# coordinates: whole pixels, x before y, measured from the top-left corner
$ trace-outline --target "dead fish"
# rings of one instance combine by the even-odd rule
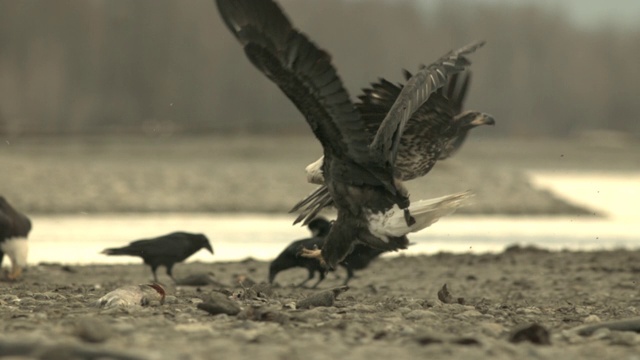
[[[126,307],[137,305],[142,306],[146,306],[155,301],[156,301],[163,305],[166,294],[164,287],[156,283],[151,284],[131,285],[118,288],[108,293],[96,301],[96,305],[101,308]]]

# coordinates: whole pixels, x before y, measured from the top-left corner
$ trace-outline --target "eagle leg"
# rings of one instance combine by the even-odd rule
[[[22,272],[22,268],[18,266],[12,266],[12,270],[11,271],[7,276],[7,277],[10,281],[14,281],[16,280],[21,276]]]

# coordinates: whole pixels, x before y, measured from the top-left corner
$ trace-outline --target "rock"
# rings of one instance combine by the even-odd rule
[[[517,343],[525,341],[540,345],[550,345],[550,335],[547,329],[542,326],[538,324],[531,324],[523,326],[514,329],[509,337],[509,341],[513,343]]]
[[[205,311],[212,315],[223,314],[232,315],[236,315],[242,310],[239,304],[229,299],[224,295],[220,293],[214,292],[210,294],[209,298],[201,303],[197,303],[197,308]]]
[[[285,313],[277,309],[261,306],[250,306],[241,311],[238,315],[238,319],[256,321],[275,322],[280,324],[284,324],[289,322],[289,316]]]
[[[170,295],[166,295],[165,298],[164,303],[167,304],[177,304],[178,302],[178,298],[176,296]]]
[[[490,322],[492,323],[482,323],[480,326],[484,333],[490,336],[495,337],[499,337],[504,333],[505,329],[503,325],[496,323]]]
[[[437,295],[439,300],[444,303],[447,304],[464,304],[464,298],[460,297],[458,298],[454,298],[452,294],[448,291],[447,284],[444,284],[442,288],[438,291]]]
[[[339,294],[345,292],[350,288],[347,286],[341,286],[336,288],[320,292],[310,296],[308,298],[301,300],[296,303],[296,307],[299,309],[306,309],[314,307],[322,307],[320,306],[328,307],[333,306],[335,300]]]
[[[403,315],[407,319],[413,320],[430,319],[438,318],[437,314],[431,311],[427,310],[413,310]]]
[[[86,318],[78,321],[75,326],[75,333],[77,337],[86,342],[93,343],[101,343],[105,341],[110,337],[111,333],[109,326],[104,322],[96,318]]]
[[[476,310],[468,310],[461,313],[455,315],[454,318],[461,319],[465,319],[481,317],[483,316],[483,314]]]
[[[590,315],[583,319],[583,323],[588,324],[601,322],[601,319],[596,315]]]

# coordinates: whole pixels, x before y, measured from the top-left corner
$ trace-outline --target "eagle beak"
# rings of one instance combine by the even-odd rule
[[[474,126],[487,125],[495,125],[495,120],[491,115],[483,113],[480,113],[474,120],[470,122],[470,125]]]

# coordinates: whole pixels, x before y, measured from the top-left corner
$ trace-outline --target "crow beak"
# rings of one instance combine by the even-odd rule
[[[210,244],[206,244],[205,247],[211,254],[214,254],[214,251]]]

